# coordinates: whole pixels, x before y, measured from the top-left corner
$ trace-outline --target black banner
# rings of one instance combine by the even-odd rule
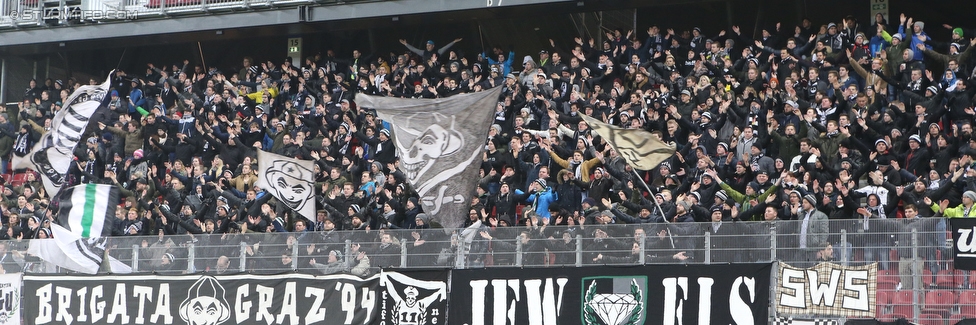
[[[953,239],[954,263],[955,269],[964,270],[976,270],[976,240],[973,239],[976,237],[976,218],[949,218]]]
[[[379,322],[370,324],[413,325],[446,324],[448,295],[447,280],[451,270],[438,270],[434,271],[413,271],[401,273],[393,272],[384,272],[381,278],[381,301]]]
[[[544,268],[534,269],[496,268],[485,270],[456,270],[452,273],[449,323],[476,325],[499,324],[547,325],[564,324],[603,325],[682,324],[766,324],[768,314],[771,264],[733,264],[729,265],[686,266],[662,265],[627,267]]]
[[[398,313],[406,320],[437,320],[441,325],[445,314],[447,272],[385,272],[365,279],[347,275],[318,276],[303,274],[256,275],[192,275],[170,276],[144,275],[95,277],[87,276],[49,276],[29,275],[24,277],[25,324],[179,324],[202,325],[239,324],[285,324],[292,325],[315,324],[378,324],[382,323],[407,325],[422,323],[405,321],[395,322],[391,317]],[[412,278],[415,273],[420,279]]]

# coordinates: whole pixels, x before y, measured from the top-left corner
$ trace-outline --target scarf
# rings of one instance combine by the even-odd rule
[[[23,156],[27,154],[30,150],[31,145],[30,132],[26,133],[19,133],[15,140],[14,151],[18,156]]]

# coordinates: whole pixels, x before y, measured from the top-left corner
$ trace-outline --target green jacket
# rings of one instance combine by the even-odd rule
[[[976,217],[976,205],[971,207],[968,215],[963,215],[966,211],[966,207],[961,204],[956,207],[948,208],[942,212],[943,216],[947,218],[967,218]],[[930,208],[936,213],[939,213],[939,204],[933,203]]]
[[[760,195],[755,195],[749,196],[732,189],[727,183],[723,182],[719,185],[728,195],[730,199],[741,205],[740,211],[746,211],[752,207],[749,201],[754,200],[761,202],[765,201],[768,196],[778,191],[779,185],[774,185]],[[754,216],[753,220],[762,220],[762,215],[761,214]]]

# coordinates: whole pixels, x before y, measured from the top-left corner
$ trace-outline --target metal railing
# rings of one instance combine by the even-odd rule
[[[389,1],[387,0],[216,0],[0,0],[0,28],[24,28],[63,25],[67,23],[82,23],[132,21],[141,18],[158,18],[179,15],[199,15],[246,10],[254,10],[291,7],[302,5],[338,5],[363,1]]]
[[[665,264],[710,264],[777,261],[798,267],[808,267],[825,260],[848,266],[879,262],[877,316],[887,318],[902,316],[911,319],[940,316],[944,319],[976,313],[976,274],[955,270],[952,263],[951,236],[947,234],[945,218],[841,220],[820,223],[796,221],[613,225],[532,228],[528,227],[357,231],[346,232],[262,233],[136,237],[112,237],[109,241],[109,254],[132,267],[136,273],[156,272],[161,274],[250,272],[255,273],[290,272],[372,274],[383,268],[466,268]],[[26,273],[52,273],[65,271],[26,253],[28,241],[6,241]]]

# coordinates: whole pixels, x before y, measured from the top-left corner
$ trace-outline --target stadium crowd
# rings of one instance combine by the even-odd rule
[[[89,126],[91,137],[78,146],[66,185],[94,182],[119,185],[124,195],[113,226],[115,236],[159,236],[138,239],[159,271],[187,258],[178,235],[230,248],[198,252],[198,270],[227,271],[246,236],[277,232],[282,252],[249,241],[246,254],[271,256],[273,263],[292,264],[292,245],[301,245],[301,268],[365,274],[368,268],[399,266],[401,246],[418,255],[406,265],[452,265],[458,242],[469,242],[469,266],[511,263],[517,236],[529,261],[571,264],[577,234],[588,239],[585,262],[597,264],[636,261],[637,237],[664,253],[650,255],[651,261],[695,260],[694,248],[668,239],[689,222],[708,226],[693,228],[718,235],[761,233],[783,220],[797,221],[779,229],[780,245],[793,245],[792,260],[809,262],[837,258],[838,237],[827,235],[843,230],[873,234],[856,243],[865,261],[887,261],[892,239],[887,227],[869,227],[870,220],[976,216],[976,138],[973,134],[973,50],[975,31],[961,27],[929,25],[902,15],[890,23],[880,15],[864,22],[850,16],[818,26],[805,18],[799,26],[768,26],[751,37],[737,26],[707,35],[699,28],[679,32],[654,25],[644,30],[612,30],[601,43],[592,39],[552,40],[527,56],[499,46],[475,54],[459,51],[465,41],[459,38],[442,45],[430,40],[417,48],[404,40],[388,55],[369,55],[357,50],[347,57],[329,50],[297,62],[243,57],[239,67],[207,67],[189,62],[114,72],[109,108],[98,111]],[[410,98],[437,98],[503,87],[486,140],[480,184],[463,225],[475,225],[473,233],[445,232],[426,215],[400,167],[387,122],[355,104],[355,93]],[[0,150],[6,172],[10,156],[27,154],[71,92],[85,81],[66,80],[31,81],[17,110],[0,115]],[[317,218],[305,221],[255,186],[257,149],[316,162]],[[21,184],[3,186],[3,239],[50,238],[53,201],[32,171]],[[582,113],[621,127],[647,130],[678,150],[655,170],[634,170],[580,118]],[[745,245],[740,238],[712,242],[713,247],[768,246],[767,237]],[[763,259],[731,250],[713,262]],[[352,238],[354,257],[344,258],[344,240]],[[827,220],[861,220],[835,226]],[[7,272],[22,267],[3,262]],[[612,224],[642,224],[622,228]]]

